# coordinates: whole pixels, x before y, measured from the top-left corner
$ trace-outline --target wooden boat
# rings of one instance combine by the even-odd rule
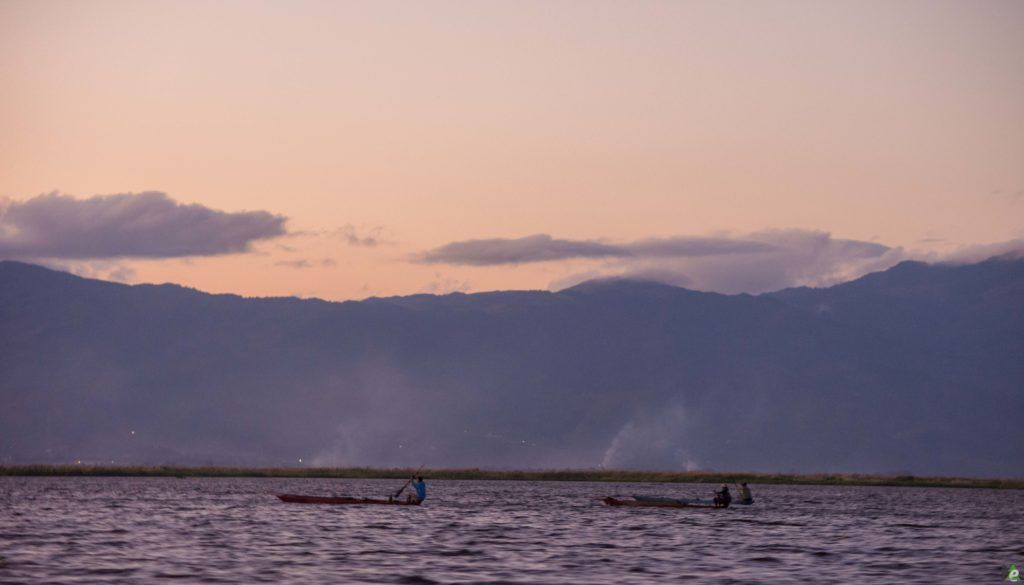
[[[294,503],[317,504],[348,505],[389,505],[412,506],[419,505],[420,501],[416,500],[410,501],[403,499],[378,499],[362,498],[313,496],[286,494],[278,494],[277,497],[284,502]]]
[[[639,501],[649,501],[666,502],[693,505],[699,505],[714,506],[714,499],[686,498],[671,498],[654,496],[634,495],[633,498]],[[732,499],[730,506],[745,505],[752,505],[755,501],[752,499],[746,500]]]
[[[634,507],[686,508],[727,509],[725,508],[717,508],[712,504],[686,503],[681,501],[664,498],[626,499],[621,499],[613,497],[605,497],[602,501],[609,506],[617,507],[621,506]]]

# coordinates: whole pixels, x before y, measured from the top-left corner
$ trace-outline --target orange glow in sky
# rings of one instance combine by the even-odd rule
[[[897,250],[885,258],[936,258],[968,247],[1024,239],[1024,2],[1009,0],[698,2],[438,2],[216,1],[46,2],[5,0],[0,5],[0,193],[7,207],[56,190],[82,200],[98,195],[160,191],[175,201],[225,212],[264,211],[287,218],[287,235],[256,240],[248,252],[164,257],[50,258],[51,265],[130,282],[174,282],[214,292],[351,299],[377,295],[556,287],[596,275],[676,272],[679,283],[734,292],[746,284],[718,285],[720,263],[687,250],[672,258],[641,243],[675,238],[750,239],[775,245],[792,234],[831,234],[831,238],[883,244]],[[495,240],[494,246],[556,245],[544,240],[517,240],[540,234],[559,240],[626,246],[626,251],[513,262],[423,262],[424,254],[457,241]],[[820,276],[817,256],[790,283],[820,283],[875,266],[858,261]]]

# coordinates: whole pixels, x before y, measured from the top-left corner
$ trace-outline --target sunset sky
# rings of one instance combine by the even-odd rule
[[[478,2],[185,1],[71,2],[0,0],[0,256],[130,283],[172,282],[213,292],[349,299],[401,294],[508,289],[557,289],[595,276],[636,276],[721,292],[756,292],[800,284],[827,285],[907,259],[969,259],[1020,248],[1024,237],[1024,1]]]

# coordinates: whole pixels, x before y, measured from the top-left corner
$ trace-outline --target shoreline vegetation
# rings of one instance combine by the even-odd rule
[[[753,484],[867,486],[937,487],[1006,489],[1024,489],[1024,479],[974,478],[928,476],[822,473],[817,474],[761,473],[702,471],[673,472],[661,471],[583,469],[545,470],[491,470],[475,468],[425,469],[419,474],[434,480],[578,481],[585,482],[658,483],[730,483],[747,482]],[[394,479],[407,478],[416,469],[353,467],[346,468],[304,467],[133,466],[69,464],[65,465],[14,465],[0,466],[0,476],[129,477],[205,477]]]

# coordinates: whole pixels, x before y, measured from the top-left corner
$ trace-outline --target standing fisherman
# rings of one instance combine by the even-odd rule
[[[398,498],[403,491],[416,479],[417,475],[422,469],[423,465],[413,474],[394,495],[389,495],[388,500],[390,502]],[[418,479],[419,486],[414,485],[417,495],[417,501],[419,502],[426,498],[426,488],[421,475]],[[413,496],[410,494],[407,498],[406,502],[412,502]]]
[[[414,489],[416,493],[415,498],[417,502],[422,502],[426,497],[426,485],[421,475],[414,480],[411,484]],[[411,502],[413,497],[411,493],[409,496]]]

